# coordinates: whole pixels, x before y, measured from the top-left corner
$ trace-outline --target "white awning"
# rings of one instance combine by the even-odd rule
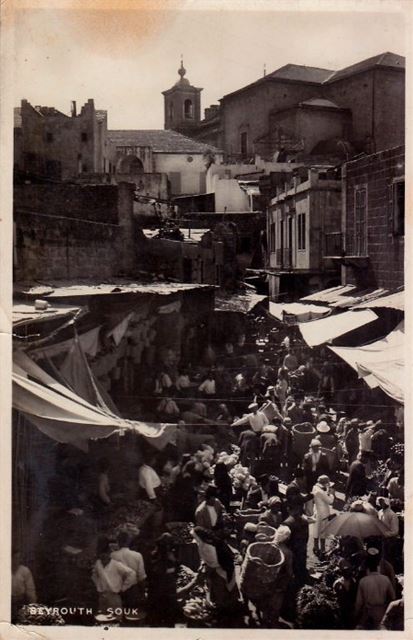
[[[297,322],[306,322],[324,317],[331,313],[331,309],[328,307],[320,306],[309,304],[303,304],[298,302],[292,303],[279,303],[269,302],[269,313],[281,321],[284,321],[286,315],[291,315],[295,316]]]
[[[366,301],[356,305],[352,309],[373,308],[390,308],[399,310],[404,311],[405,300],[405,296],[404,291],[400,291],[389,295],[380,297],[371,301]]]
[[[377,319],[377,315],[372,311],[368,309],[356,312],[350,311],[317,320],[300,325],[300,330],[303,337],[309,346],[314,346],[322,344],[369,323]]]
[[[388,358],[389,360],[402,359],[405,341],[404,327],[404,323],[400,323],[394,330],[385,337],[370,344],[358,347],[351,347],[331,346],[329,347],[333,352],[350,365],[353,369],[358,370],[357,363],[370,364],[382,361]]]
[[[404,323],[400,323],[388,336],[373,343],[359,347],[328,347],[337,355],[355,369],[371,388],[380,387],[390,396],[402,403],[404,398],[403,386],[404,372],[404,354],[405,344]]]
[[[38,366],[25,353],[18,353],[13,366],[13,407],[25,415],[27,419],[46,435],[59,442],[72,444],[81,448],[86,448],[88,439],[105,438],[118,431],[133,430],[148,439],[155,447],[162,448],[175,439],[176,425],[164,423],[149,423],[124,419],[112,413],[108,408],[93,405],[57,381]]]
[[[259,303],[267,299],[267,296],[256,294],[251,291],[246,291],[241,294],[237,294],[227,295],[220,292],[215,295],[215,311],[240,313],[247,314]]]
[[[365,292],[361,294],[356,294],[353,296],[342,296],[334,302],[330,303],[332,307],[337,308],[353,308],[360,303],[366,303],[366,307],[371,307],[370,301],[376,300],[378,297],[382,296],[387,293],[387,290],[380,288],[373,291]]]
[[[15,328],[23,325],[42,321],[53,320],[59,317],[63,318],[70,315],[75,316],[80,310],[80,306],[64,305],[50,306],[46,309],[39,310],[35,308],[34,303],[30,304],[26,303],[14,303],[12,310],[12,315],[13,325]]]
[[[334,302],[344,295],[355,289],[355,285],[338,285],[340,286],[333,287],[313,293],[300,299],[300,301],[305,302],[320,302],[329,303]]]
[[[372,364],[363,364],[357,363],[360,376],[364,378],[368,383],[370,387],[379,387],[388,395],[398,402],[404,404],[404,360],[387,360]]]

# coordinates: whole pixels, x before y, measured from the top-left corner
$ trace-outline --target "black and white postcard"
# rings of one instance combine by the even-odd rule
[[[409,387],[405,285],[412,197],[405,129],[412,117],[405,74],[411,63],[413,5],[410,1],[226,2],[16,0],[2,5],[2,176],[1,337],[3,541],[1,638],[164,638],[169,633],[187,639],[279,634],[331,638],[331,634],[398,631],[408,635],[408,536],[408,474]]]

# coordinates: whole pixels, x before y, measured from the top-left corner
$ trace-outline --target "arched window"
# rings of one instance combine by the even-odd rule
[[[138,174],[144,172],[144,168],[142,163],[140,159],[133,155],[128,155],[121,160],[118,173],[129,174]]]
[[[172,103],[170,103],[169,106],[169,118],[172,122],[174,115],[174,107]]]
[[[184,114],[185,118],[191,119],[194,117],[193,114],[193,105],[192,100],[188,99],[187,98],[184,102]]]

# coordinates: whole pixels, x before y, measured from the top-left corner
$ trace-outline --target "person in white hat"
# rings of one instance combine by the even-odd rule
[[[319,476],[325,474],[329,471],[329,465],[327,455],[321,451],[321,444],[319,439],[316,438],[311,441],[309,452],[304,455],[302,466],[306,479],[307,489],[309,493],[316,482]]]
[[[334,493],[331,487],[330,480],[327,475],[320,475],[312,490],[313,497],[316,513],[316,520],[314,526],[314,539],[313,550],[314,554],[321,558],[325,553],[325,536],[323,532],[323,528],[327,524],[329,516],[331,515],[331,506],[334,501]]]
[[[259,411],[258,404],[254,402],[248,406],[249,411],[251,412],[248,417],[248,422],[252,430],[256,433],[261,433],[264,427],[269,424],[269,421],[265,414],[261,411]]]
[[[316,427],[317,433],[317,437],[320,441],[323,447],[332,450],[337,446],[337,438],[333,432],[332,427],[326,422],[328,421],[323,420],[318,423]]]

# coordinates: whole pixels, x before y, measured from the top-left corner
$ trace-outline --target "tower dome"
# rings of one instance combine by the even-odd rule
[[[164,128],[178,131],[190,134],[193,129],[199,125],[200,121],[200,95],[203,88],[194,87],[186,77],[186,70],[183,63],[183,58],[181,55],[181,63],[178,70],[179,80],[169,89],[162,92],[164,96],[164,107],[165,121]]]
[[[181,57],[181,65],[178,71],[180,78],[175,84],[175,86],[178,85],[185,85],[190,86],[190,82],[186,77],[185,79],[186,71],[186,70],[183,65],[183,60]]]

